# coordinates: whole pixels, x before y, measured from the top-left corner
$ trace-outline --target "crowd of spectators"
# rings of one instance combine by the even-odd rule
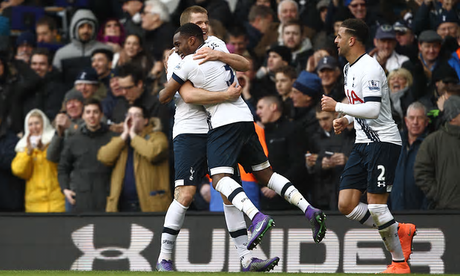
[[[455,0],[148,0],[65,1],[2,0],[0,4],[0,212],[138,212],[165,211],[171,202],[174,189],[171,131],[173,123],[174,104],[161,105],[157,95],[166,81],[164,62],[173,46],[172,38],[180,23],[180,15],[187,7],[198,5],[207,9],[209,18],[209,34],[224,40],[230,52],[241,55],[250,61],[250,70],[236,73],[245,101],[253,112],[259,135],[274,170],[286,175],[311,203],[324,210],[337,210],[338,187],[340,176],[354,143],[355,133],[352,126],[337,136],[331,122],[341,114],[322,111],[318,104],[323,94],[340,101],[348,101],[343,91],[344,59],[338,56],[334,40],[341,22],[348,18],[358,18],[366,22],[371,31],[366,44],[368,54],[377,60],[386,73],[393,117],[401,132],[403,144],[389,205],[394,210],[459,209],[460,191],[457,186],[460,149],[460,3]],[[262,210],[289,210],[278,196],[257,187],[253,199]],[[207,178],[203,180],[191,207],[196,210],[209,210],[214,194]],[[244,182],[256,180],[245,175]]]

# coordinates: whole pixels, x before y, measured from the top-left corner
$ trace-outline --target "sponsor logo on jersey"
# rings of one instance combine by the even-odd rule
[[[368,84],[369,90],[374,91],[380,91],[380,81],[376,80],[372,80],[368,81]]]

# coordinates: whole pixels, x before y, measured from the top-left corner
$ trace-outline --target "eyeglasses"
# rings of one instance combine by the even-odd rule
[[[355,8],[359,6],[364,7],[366,7],[366,4],[364,3],[358,3],[354,4],[350,4],[349,6],[353,8]]]

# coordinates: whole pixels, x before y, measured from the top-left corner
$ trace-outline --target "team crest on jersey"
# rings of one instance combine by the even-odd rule
[[[180,63],[177,65],[176,66],[174,69],[176,70],[180,70],[181,68],[182,63]]]
[[[367,82],[369,83],[368,84],[369,90],[374,91],[379,91],[380,89],[380,82],[376,80],[371,80]]]

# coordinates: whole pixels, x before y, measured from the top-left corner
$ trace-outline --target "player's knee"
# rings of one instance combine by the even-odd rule
[[[267,186],[272,175],[273,175],[273,170],[272,172],[271,168],[267,168],[260,171],[254,171],[253,174],[256,178],[259,184],[263,186]]]
[[[338,208],[340,212],[344,215],[346,215],[350,214],[353,210],[355,206],[353,206],[349,203],[351,202],[341,201],[339,200],[338,204]]]
[[[189,207],[192,202],[196,191],[196,187],[192,186],[182,186],[180,187],[176,187],[174,195],[175,200],[177,201],[184,206]]]

